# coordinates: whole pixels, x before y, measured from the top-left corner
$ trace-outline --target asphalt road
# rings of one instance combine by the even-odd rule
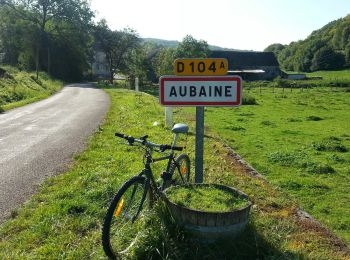
[[[38,186],[46,178],[57,174],[66,170],[74,154],[83,149],[88,136],[94,132],[103,119],[110,103],[108,95],[103,91],[95,88],[90,84],[74,84],[65,87],[58,93],[45,100],[12,110],[0,115],[0,223],[10,216],[11,210],[18,207],[24,202],[36,191]]]

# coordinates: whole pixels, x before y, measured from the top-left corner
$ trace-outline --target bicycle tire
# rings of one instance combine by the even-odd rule
[[[138,232],[142,229],[142,224],[138,217],[144,204],[148,190],[149,185],[146,181],[146,178],[141,176],[133,176],[131,179],[124,183],[115,196],[112,201],[105,217],[102,230],[102,242],[104,251],[109,258],[115,259],[120,255],[128,251],[135,242],[136,241]]]
[[[171,174],[172,178],[171,184],[175,185],[179,185],[186,184],[190,182],[190,159],[188,155],[186,154],[180,154],[180,155],[176,157],[175,162],[172,163],[169,169],[169,173]],[[180,167],[178,169],[177,165],[178,166]]]

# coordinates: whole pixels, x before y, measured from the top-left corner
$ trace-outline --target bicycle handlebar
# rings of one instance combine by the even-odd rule
[[[135,142],[139,143],[148,147],[154,147],[159,148],[159,151],[162,152],[166,150],[171,150],[182,151],[183,149],[183,147],[179,147],[163,144],[157,144],[150,142],[146,140],[148,136],[146,135],[138,139],[131,136],[128,136],[124,134],[120,133],[115,133],[115,136],[122,138],[128,141],[129,145],[133,145],[134,141]]]

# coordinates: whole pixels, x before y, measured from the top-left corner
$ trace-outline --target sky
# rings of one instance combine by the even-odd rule
[[[91,0],[91,8],[97,12],[96,20],[104,18],[112,30],[119,30],[128,27],[136,30],[140,37],[147,38],[155,38],[180,41],[187,35],[191,35],[198,40],[205,40],[208,44],[222,47],[246,50],[262,51],[271,44],[276,43],[288,44],[293,41],[305,39],[311,32],[320,28],[330,22],[350,14],[350,0],[210,0],[122,0]]]

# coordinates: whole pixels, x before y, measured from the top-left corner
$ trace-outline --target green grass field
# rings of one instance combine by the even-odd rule
[[[284,93],[278,88],[273,94],[271,88],[254,88],[244,92],[248,96],[255,98],[257,105],[243,106],[236,108],[207,108],[205,118],[207,126],[213,131],[217,132],[231,147],[250,163],[273,184],[285,191],[298,201],[304,209],[340,236],[350,245],[350,208],[348,204],[350,200],[350,132],[350,93],[344,88],[333,88],[293,89],[285,89]]]
[[[307,76],[314,76],[321,77],[326,80],[335,80],[333,81],[342,80],[350,80],[350,70],[341,70],[339,71],[320,71],[309,73],[307,73]]]
[[[36,194],[20,209],[13,211],[11,219],[0,226],[0,259],[103,259],[104,255],[101,244],[101,227],[109,202],[122,183],[132,176],[138,173],[142,166],[142,152],[136,148],[119,144],[113,134],[117,131],[136,136],[148,134],[153,142],[170,143],[172,139],[171,132],[163,127],[163,111],[156,98],[145,94],[140,96],[131,91],[116,89],[107,89],[112,104],[104,123],[90,140],[86,151],[77,156],[68,172],[47,180]],[[237,188],[247,194],[254,204],[248,226],[238,239],[230,239],[211,245],[200,244],[190,240],[188,235],[173,224],[167,215],[159,214],[154,210],[144,216],[144,228],[141,233],[141,239],[133,247],[127,258],[134,259],[224,259],[230,257],[237,259],[346,259],[350,255],[336,240],[320,229],[298,218],[296,212],[298,204],[282,191],[263,180],[249,175],[229,156],[229,152],[214,132],[207,130],[205,141],[205,182],[225,184]],[[194,148],[194,119],[192,111],[175,110],[175,121],[189,123],[191,132],[187,138],[182,139],[180,144],[186,144],[189,155],[193,160]],[[247,115],[238,116],[248,120],[253,112],[247,111],[251,107],[243,107],[241,111],[230,109],[217,110],[213,108],[207,110],[207,122],[214,122],[214,113],[220,115],[228,114],[231,118],[221,118],[220,125],[233,127],[228,120],[234,119],[236,127],[235,113]],[[231,133],[230,139],[235,149],[238,143],[237,131],[225,129]],[[272,119],[257,120],[257,127],[263,121],[272,121]],[[161,165],[154,172],[161,173]],[[271,127],[270,123],[264,123],[267,127]],[[342,143],[347,146],[347,142],[342,139]],[[216,127],[211,123],[211,129]],[[156,120],[159,124],[154,126]]]
[[[20,71],[15,68],[7,66],[1,67],[6,70],[6,74],[2,77],[0,77],[0,112],[4,111],[40,100],[46,98],[61,89],[63,83],[59,81],[51,79],[47,74],[43,73],[39,73],[39,79],[36,79],[36,74],[28,72]]]

